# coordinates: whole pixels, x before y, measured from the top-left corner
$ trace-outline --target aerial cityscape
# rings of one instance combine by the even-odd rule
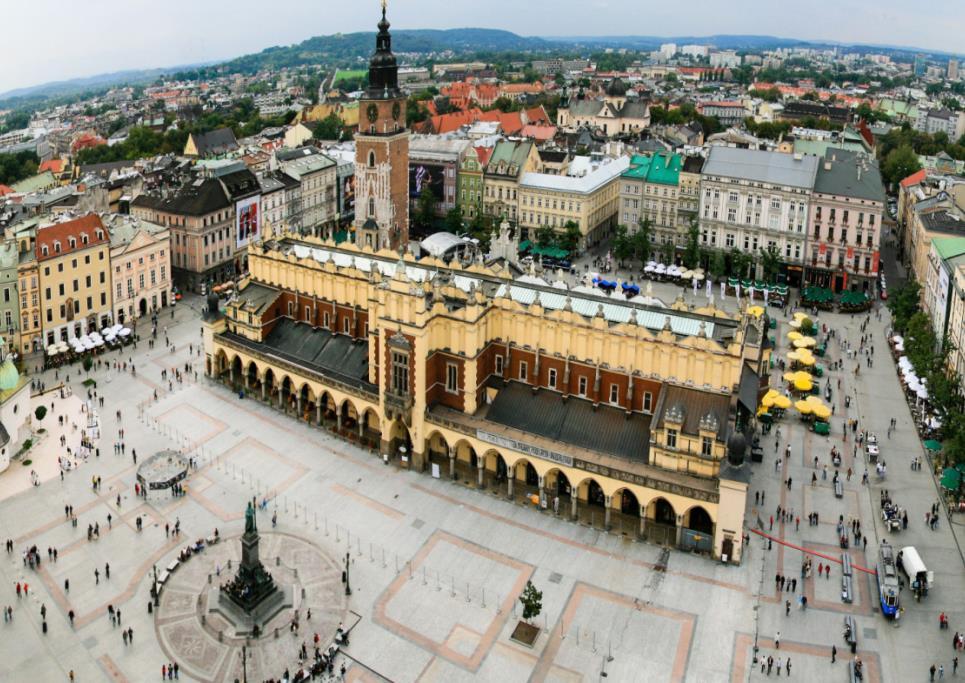
[[[800,37],[770,37],[765,15],[738,36],[697,18],[674,37],[635,36],[631,25],[600,34],[605,1],[537,27],[516,16],[504,29],[456,28],[459,2],[417,30],[426,9],[380,0],[333,9],[326,32],[295,24],[297,41],[264,49],[239,36],[227,58],[147,38],[143,54],[119,68],[105,47],[57,70],[36,53],[0,79],[0,376],[1,680],[10,681],[396,682],[423,681],[748,681],[780,676],[811,681],[931,681],[956,678],[965,643],[965,80],[945,27],[928,32],[886,3],[850,41],[835,8]]]

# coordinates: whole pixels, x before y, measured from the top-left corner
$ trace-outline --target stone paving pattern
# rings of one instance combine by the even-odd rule
[[[932,533],[922,519],[938,494],[932,476],[908,469],[909,458],[923,453],[883,338],[888,317],[871,323],[876,365],[853,377],[853,362],[830,378],[854,397],[848,414],[837,390],[833,437],[815,436],[793,417],[785,418],[780,441],[766,437],[766,461],[755,466],[746,520],[766,526],[778,503],[805,518],[802,526],[775,524],[774,534],[790,542],[837,558],[834,519],[857,516],[870,537],[868,552],[850,550],[854,563],[872,567],[880,530],[876,500],[884,486],[909,510],[910,527],[893,541],[916,546],[936,576],[936,588],[921,605],[907,599],[901,624],[884,620],[878,611],[874,578],[859,575],[854,605],[843,605],[838,598],[839,567],[828,580],[814,576],[798,585],[809,596],[809,609],[785,616],[784,601],[797,597],[776,591],[774,574],[799,575],[802,552],[753,537],[739,568],[633,541],[454,484],[387,466],[370,454],[202,378],[168,392],[160,369],[202,359],[188,356],[188,345],[198,343],[200,299],[188,299],[167,324],[176,354],[163,347],[124,351],[137,364],[137,375],[112,371],[93,372],[106,399],[99,456],[58,478],[59,414],[79,415],[80,373],[71,372],[72,399],[36,398],[56,407],[43,423],[52,431],[31,454],[45,483],[34,489],[17,462],[0,477],[0,538],[14,538],[15,553],[0,556],[0,605],[14,605],[14,623],[0,625],[0,679],[60,681],[73,669],[79,681],[148,681],[177,655],[185,679],[230,680],[240,673],[240,658],[234,648],[219,647],[200,626],[190,597],[203,587],[215,553],[193,559],[173,575],[159,615],[146,611],[153,566],[165,567],[183,544],[218,530],[227,538],[242,533],[244,501],[268,498],[268,511],[259,513],[260,529],[306,543],[300,562],[311,562],[312,547],[337,568],[350,552],[352,597],[344,598],[328,572],[306,594],[320,603],[342,598],[351,632],[347,681],[597,681],[602,671],[619,681],[737,681],[763,677],[753,662],[755,641],[761,653],[793,658],[793,678],[846,681],[847,650],[842,637],[842,616],[855,614],[867,681],[925,681],[930,663],[943,663],[951,675],[951,633],[965,627],[963,560],[946,520]],[[851,464],[852,441],[842,442],[841,421],[851,415],[882,436],[892,415],[900,428],[881,448],[889,466],[889,480],[862,487],[858,474],[838,501],[825,481],[809,486],[814,454],[826,462],[832,443],[846,451],[844,469]],[[183,447],[200,462],[179,499],[136,500],[131,447],[144,457],[160,449]],[[515,598],[529,578],[543,591],[542,633],[532,649],[509,639],[521,612]],[[253,645],[249,666],[278,677],[307,632],[280,635],[279,644]],[[134,644],[126,647],[105,613],[108,603],[123,609],[123,624],[134,628]],[[856,341],[861,319],[822,313],[820,320]],[[39,573],[23,567],[20,551],[36,542],[44,561]],[[773,458],[791,440],[793,457],[776,473]],[[126,429],[126,456],[112,454],[118,427]],[[111,563],[111,578],[95,585],[93,569]],[[181,520],[181,539],[166,538],[163,526]],[[30,583],[30,596],[18,601],[12,587],[18,581]],[[318,613],[319,631],[330,632],[332,612]],[[101,538],[88,543],[85,528],[97,520]],[[946,610],[952,631],[938,632],[937,615]],[[69,502],[79,518],[76,530],[63,517]],[[41,634],[40,604],[47,605],[48,634]],[[819,509],[821,525],[808,527],[805,514]],[[753,491],[766,491],[766,505],[754,508]],[[57,546],[59,562],[47,563],[46,547]],[[657,285],[654,294],[671,299],[677,291]],[[161,399],[137,411],[157,387]],[[104,477],[101,491],[91,490],[93,475]],[[838,663],[830,664],[831,644],[838,645]],[[146,524],[141,534],[134,529],[138,514]],[[66,619],[69,609],[77,614],[73,630]],[[67,426],[69,444],[80,437]],[[231,553],[227,542],[211,549]],[[791,491],[780,484],[791,475]],[[780,652],[772,641],[781,632]]]

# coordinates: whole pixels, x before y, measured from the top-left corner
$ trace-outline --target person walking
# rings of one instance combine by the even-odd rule
[[[836,660],[837,650],[835,645],[832,645],[831,656],[831,663],[834,664]]]
[[[774,640],[776,649],[780,649],[780,645],[781,633],[780,631],[777,631]]]

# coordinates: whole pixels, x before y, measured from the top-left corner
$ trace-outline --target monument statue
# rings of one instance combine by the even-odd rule
[[[270,574],[260,560],[258,551],[259,539],[255,518],[256,512],[254,505],[249,500],[245,513],[245,532],[242,538],[242,557],[236,576],[221,587],[221,593],[250,616],[267,600],[277,594],[279,590]]]
[[[245,514],[245,534],[257,533],[255,510],[253,503],[249,500]]]

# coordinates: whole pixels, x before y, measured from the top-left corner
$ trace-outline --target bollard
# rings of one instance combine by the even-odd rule
[[[212,574],[209,573],[208,576],[208,583],[211,584],[212,582]]]
[[[427,585],[426,574],[426,569],[424,565],[423,564],[422,571],[422,581],[423,585]]]
[[[454,582],[454,577],[452,577],[451,580],[450,597],[455,597]]]
[[[280,556],[276,556],[276,566],[280,566]]]
[[[466,602],[469,603],[471,602],[471,595],[469,582],[467,582]]]
[[[386,568],[385,551],[384,547],[381,548],[382,562],[382,568]]]
[[[482,607],[486,609],[485,595],[485,591],[484,587],[482,587],[481,592]]]

